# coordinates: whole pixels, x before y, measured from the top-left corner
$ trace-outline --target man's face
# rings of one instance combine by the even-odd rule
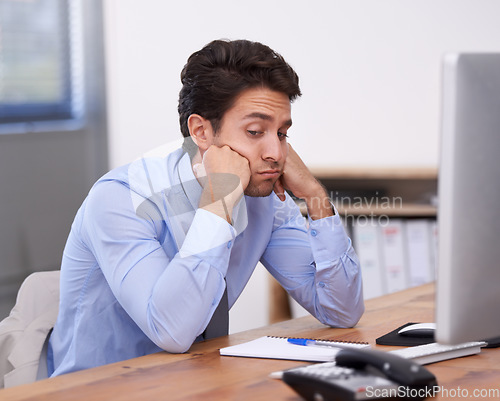
[[[213,144],[217,146],[227,145],[249,161],[251,176],[249,183],[245,191],[245,195],[254,196],[268,196],[272,192],[275,183],[283,172],[284,164],[288,153],[287,132],[291,125],[291,107],[288,95],[265,88],[253,88],[242,92],[237,98],[233,107],[226,112],[222,119],[220,128],[213,138]]]

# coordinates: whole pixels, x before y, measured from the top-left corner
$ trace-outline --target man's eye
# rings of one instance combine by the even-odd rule
[[[262,133],[263,132],[251,130],[247,130],[247,131],[249,134],[254,136]]]
[[[278,132],[277,134],[280,139],[288,138],[288,137],[287,133],[283,133],[279,131]]]

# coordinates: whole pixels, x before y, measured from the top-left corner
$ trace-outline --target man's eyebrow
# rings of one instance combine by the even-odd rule
[[[267,121],[272,121],[273,119],[273,117],[267,114],[258,112],[254,112],[245,116],[244,119],[248,119],[257,118]],[[292,124],[292,120],[290,119],[286,121],[285,121],[283,125],[284,126],[290,127]]]

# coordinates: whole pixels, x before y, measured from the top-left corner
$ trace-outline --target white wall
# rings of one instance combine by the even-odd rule
[[[264,42],[284,55],[300,75],[303,96],[293,107],[294,126],[290,133],[291,141],[310,165],[436,166],[438,153],[440,56],[445,51],[500,51],[500,2],[495,0],[311,0],[307,2],[296,0],[255,0],[243,3],[227,0],[169,2],[164,0],[105,0],[106,14],[110,124],[110,161],[112,167],[128,162],[143,152],[179,136],[176,106],[180,86],[179,73],[189,55],[213,39],[220,38],[245,38]]]
[[[315,0],[253,0],[247,3],[228,0],[195,1],[135,0],[104,0],[106,14],[109,124],[110,134],[110,167],[126,163],[150,149],[180,137],[177,112],[177,101],[180,84],[179,74],[189,55],[213,39],[224,38],[262,41],[284,55],[300,76],[303,95],[293,106],[294,125],[290,133],[290,141],[310,166],[415,166],[436,167],[438,157],[440,57],[447,51],[500,51],[500,0]],[[255,290],[250,299],[259,297],[265,275],[258,275],[261,284],[251,285]]]

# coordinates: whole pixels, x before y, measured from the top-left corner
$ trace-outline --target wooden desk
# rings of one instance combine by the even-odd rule
[[[181,355],[162,353],[142,357],[41,381],[28,385],[0,390],[0,400],[14,401],[19,400],[93,400],[204,400],[302,400],[297,394],[282,382],[268,378],[270,372],[281,370],[304,364],[304,362],[230,357],[221,357],[218,352],[219,348],[243,342],[265,335],[308,337],[370,342],[377,349],[389,350],[394,347],[375,346],[375,339],[389,331],[409,321],[432,321],[434,314],[434,285],[427,285],[366,301],[367,311],[357,326],[352,329],[334,329],[326,327],[310,316],[279,323],[266,327],[215,339],[194,345],[188,353]],[[426,366],[436,375],[439,384],[449,391],[462,390],[461,397],[440,397],[436,399],[472,399],[474,389],[485,391],[500,388],[500,349],[484,349],[481,354],[442,362]],[[477,400],[498,399],[494,397],[478,397]],[[463,397],[463,390],[468,390],[470,398]]]

